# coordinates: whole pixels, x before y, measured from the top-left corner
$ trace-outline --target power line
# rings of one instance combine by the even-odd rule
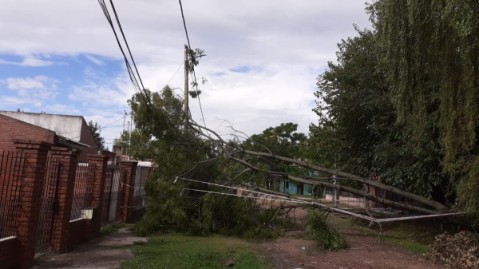
[[[119,16],[118,15],[115,7],[113,3],[113,0],[110,0],[110,3],[112,7],[117,23],[128,51],[134,67],[139,80],[143,90],[144,89],[145,89],[143,82],[140,75],[136,64],[134,58],[132,54],[127,40],[125,35],[121,24],[119,20]]]
[[[126,66],[129,77],[134,87],[140,94],[144,100],[147,105],[152,106],[149,98],[145,91],[145,89],[132,54],[130,49],[125,35],[120,22],[119,17],[117,13],[112,0],[110,0],[110,3],[114,12],[115,18],[121,33],[124,41],[127,47],[131,60],[132,61],[136,71],[136,75],[132,68],[129,60],[120,41],[112,19],[110,13],[104,0],[98,0],[98,1],[109,24],[113,32],[119,48],[123,56],[124,61]]]
[[[187,41],[189,53],[194,60],[195,56],[191,53],[190,54],[191,49],[191,45],[187,28],[182,4],[181,0],[179,0],[180,9],[183,23],[185,33]],[[194,83],[194,88],[195,86],[197,93],[198,91],[198,86],[196,74],[194,67],[194,65],[191,66],[193,75]],[[197,95],[201,114],[204,126],[206,127],[206,124],[200,98],[199,95]]]
[[[179,2],[182,18],[184,28],[186,36],[188,47],[191,51],[191,46],[189,37],[187,29],[186,24],[184,13],[181,0],[179,0]]]
[[[118,119],[116,119],[116,120],[105,125],[100,128],[101,129],[108,127],[117,122],[123,119],[123,117],[122,117]]]

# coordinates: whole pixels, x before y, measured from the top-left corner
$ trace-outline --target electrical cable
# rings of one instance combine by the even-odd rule
[[[188,178],[180,177],[176,177],[174,183],[179,179],[181,180],[205,184],[208,185],[220,187],[233,190],[242,190],[249,193],[261,195],[264,197],[256,197],[212,191],[187,188],[183,188],[185,189],[200,192],[233,196],[247,198],[269,200],[283,201],[295,203],[299,204],[312,205],[317,206],[329,211],[342,214],[352,216],[361,219],[376,223],[382,230],[382,223],[391,222],[403,221],[410,220],[434,218],[451,216],[462,215],[465,213],[461,212],[455,212],[443,213],[424,215],[420,215],[399,217],[381,218],[377,218],[373,216],[367,216],[362,214],[351,212],[347,210],[328,206],[324,204],[310,200],[303,199],[297,198],[291,198],[263,192],[239,188],[216,183],[202,181]]]
[[[123,56],[124,61],[126,66],[129,77],[136,91],[138,91],[148,107],[150,107],[151,103],[150,99],[146,93],[137,68],[133,57],[128,45],[126,38],[123,31],[113,4],[112,0],[110,2],[114,11],[115,17],[124,40],[129,52],[129,54],[137,72],[137,74],[134,72],[122,45],[119,38],[109,11],[106,4],[104,0],[98,0],[98,1],[109,24],[113,32],[119,48]],[[140,85],[138,81],[142,82],[140,87]]]
[[[191,54],[194,59],[194,55],[191,53],[190,53],[191,49],[191,45],[187,28],[182,4],[181,0],[179,0],[180,9],[183,23],[185,33],[187,41],[188,47],[188,54],[190,54]],[[194,65],[191,67],[192,69],[194,84],[193,84],[196,89],[197,93],[198,91],[198,86],[196,74],[195,70]],[[203,111],[200,97],[197,95],[201,114],[203,123],[206,128],[206,124]]]
[[[136,63],[132,54],[127,40],[125,35],[117,13],[116,9],[114,5],[113,0],[110,0],[110,3],[112,7],[117,23],[128,51],[134,67],[139,80],[143,90],[144,89],[145,89],[144,85],[138,70]]]

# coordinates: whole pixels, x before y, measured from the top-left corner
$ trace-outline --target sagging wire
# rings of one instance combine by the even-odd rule
[[[233,196],[241,198],[261,199],[275,201],[282,201],[300,204],[317,206],[329,211],[351,216],[368,221],[378,224],[378,226],[382,232],[382,223],[390,222],[394,222],[406,220],[433,218],[451,216],[460,215],[465,214],[462,212],[446,213],[400,217],[394,218],[385,218],[379,219],[372,216],[367,216],[342,209],[328,206],[313,200],[308,200],[296,198],[297,199],[257,191],[234,187],[216,183],[180,177],[176,177],[174,182],[181,180],[204,184],[224,188],[238,191],[239,190],[249,193],[261,195],[269,198],[248,196],[235,194],[220,192],[187,188],[183,188],[188,190],[221,195]]]

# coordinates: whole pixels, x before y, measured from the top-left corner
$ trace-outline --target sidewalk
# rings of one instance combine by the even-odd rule
[[[41,257],[36,260],[35,265],[30,269],[61,269],[65,268],[92,269],[115,269],[120,267],[120,264],[132,257],[133,255],[130,250],[125,247],[133,245],[136,243],[143,243],[147,241],[147,239],[143,237],[136,237],[129,231],[125,227],[110,235],[100,237],[80,246],[71,252],[63,254],[54,254]]]

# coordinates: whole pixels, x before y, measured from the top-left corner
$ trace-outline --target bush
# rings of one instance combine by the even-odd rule
[[[340,233],[333,228],[328,226],[325,216],[321,213],[313,210],[309,210],[307,215],[306,224],[306,229],[310,236],[322,247],[327,250],[337,250],[347,248],[347,243]]]

